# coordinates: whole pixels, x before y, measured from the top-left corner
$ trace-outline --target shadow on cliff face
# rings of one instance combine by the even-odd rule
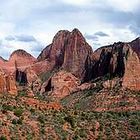
[[[19,71],[17,68],[16,73],[16,82],[18,82],[20,86],[24,86],[27,85],[28,81],[27,80],[27,76],[25,72]]]
[[[93,69],[92,71],[93,67],[93,62],[89,56],[87,56],[85,63],[85,72],[84,70],[85,74],[84,77],[81,82],[82,83],[87,82],[91,80],[92,80],[93,76]]]
[[[102,48],[102,50],[100,56],[98,61],[97,59],[96,63],[95,61],[92,67],[92,72],[91,76],[93,80],[94,79],[98,77],[101,77],[106,75],[110,75],[110,77],[108,78],[121,77],[119,78],[123,77],[125,70],[125,64],[124,62],[125,56],[127,52],[125,52],[123,48],[124,44],[123,43],[117,44],[117,47],[115,43],[110,49],[110,47],[105,49],[106,48]]]
[[[50,78],[46,87],[45,88],[45,92],[47,92],[51,91],[52,87],[51,78]]]
[[[116,70],[115,68],[114,76],[116,76],[123,77],[125,72],[125,68],[124,59],[125,53],[123,52],[123,48],[122,47],[118,49],[117,63]]]

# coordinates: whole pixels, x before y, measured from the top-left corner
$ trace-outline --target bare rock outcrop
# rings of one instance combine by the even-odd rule
[[[62,30],[57,33],[54,37],[52,43],[45,48],[43,50],[40,54],[37,59],[25,51],[23,50],[18,50],[13,52],[8,60],[4,60],[3,58],[0,58],[0,68],[3,74],[0,75],[1,82],[0,83],[1,92],[13,91],[11,87],[15,88],[16,82],[20,84],[18,86],[22,85],[32,87],[34,93],[34,90],[42,93],[46,92],[51,91],[54,95],[62,97],[70,94],[73,92],[84,89],[90,87],[91,84],[85,83],[100,77],[107,77],[108,82],[107,80],[104,84],[105,87],[110,87],[109,83],[111,79],[118,77],[122,82],[123,87],[135,90],[140,90],[140,73],[139,75],[140,67],[140,37],[131,42],[127,43],[119,42],[112,45],[102,47],[98,49],[93,53],[91,46],[87,43],[85,39],[81,33],[78,29],[75,29],[71,32],[66,30]],[[55,70],[58,72],[51,77],[46,81],[41,81],[40,75],[44,75]],[[11,85],[12,82],[12,86],[5,86],[7,85]]]
[[[52,43],[43,50],[37,59],[39,60],[37,61],[48,60],[55,63],[54,64],[54,68],[59,68],[61,67],[62,69],[72,73],[74,75],[82,80],[87,79],[85,80],[90,79],[90,77],[88,74],[89,73],[91,69],[86,69],[90,67],[91,67],[91,63],[92,49],[88,44],[83,36],[78,29],[74,29],[72,32],[66,31],[68,30],[62,30],[57,33],[54,38]],[[87,77],[88,75],[89,77]]]
[[[8,94],[16,95],[17,93],[17,88],[15,79],[13,75],[7,75],[4,73],[0,73],[0,92],[1,94],[5,94],[10,93]]]
[[[131,42],[127,43],[117,42],[119,43],[114,43],[113,45],[102,47],[96,50],[93,54],[94,65],[93,66],[93,72],[92,74],[93,78],[108,76],[108,79],[112,79],[113,78],[118,77],[122,79],[122,87],[131,89],[132,90],[140,90],[140,72],[139,74],[140,68],[140,40],[138,37],[137,39]]]
[[[24,67],[22,68],[27,67],[35,63],[36,59],[30,54],[23,50],[17,50],[13,52],[10,56],[8,63],[9,66],[15,66],[16,64],[16,67]]]
[[[125,72],[123,78],[123,87],[128,88],[134,90],[140,90],[140,61],[139,57],[136,52],[135,52],[131,49],[130,48],[129,55],[129,56],[125,64]]]
[[[92,87],[96,85],[88,83],[81,84],[81,81],[76,77],[72,74],[63,70],[55,74],[44,83],[41,88],[41,94],[46,93],[44,92],[48,92],[48,94],[59,99],[64,98],[66,96],[70,95],[70,94],[78,91],[87,89]]]

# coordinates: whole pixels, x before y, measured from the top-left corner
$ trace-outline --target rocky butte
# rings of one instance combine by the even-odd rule
[[[91,47],[86,41],[82,34],[78,29],[75,29],[71,32],[66,30],[62,30],[57,33],[54,37],[52,43],[42,50],[37,59],[25,51],[23,50],[17,50],[12,53],[9,60],[4,60],[1,56],[0,60],[1,68],[1,77],[0,86],[1,92],[7,92],[12,91],[16,93],[16,89],[21,85],[25,85],[30,88],[32,85],[32,91],[43,92],[56,92],[55,89],[56,84],[54,85],[52,81],[56,80],[60,78],[63,79],[63,75],[57,78],[54,73],[67,73],[68,77],[65,83],[65,78],[64,81],[65,85],[61,84],[59,86],[60,90],[64,89],[60,94],[68,95],[64,91],[69,93],[71,90],[71,86],[68,85],[71,81],[74,84],[78,79],[80,84],[76,84],[76,89],[83,84],[91,83],[90,81],[100,77],[108,75],[113,81],[113,78],[118,77],[121,81],[121,87],[128,88],[134,90],[140,90],[140,72],[139,74],[140,66],[140,38],[128,43],[119,42],[112,45],[102,47],[93,52]],[[43,75],[47,77],[50,73],[50,76],[42,81],[41,76]],[[73,90],[75,89],[75,86],[72,86]],[[59,91],[58,90],[57,96],[59,92]],[[71,77],[75,77],[74,79]],[[87,88],[87,86],[84,87]]]
[[[57,33],[54,37],[52,43],[42,50],[37,59],[25,51],[23,50],[17,50],[11,54],[9,60],[4,60],[1,56],[0,60],[1,68],[1,92],[5,92],[7,88],[3,87],[3,83],[9,83],[4,80],[5,75],[11,79],[10,81],[13,81],[13,86],[17,87],[21,84],[28,86],[32,84],[32,86],[38,82],[38,90],[45,91],[40,87],[44,88],[45,84],[47,86],[47,80],[42,83],[41,80],[41,75],[57,71],[57,72],[62,70],[72,74],[72,77],[75,76],[75,78],[79,79],[79,85],[88,82],[88,83],[95,78],[102,77],[106,75],[110,76],[113,80],[114,77],[119,77],[122,82],[122,87],[124,87],[135,90],[140,90],[140,81],[139,77],[140,77],[139,73],[140,65],[139,58],[140,60],[140,39],[138,38],[131,42],[127,43],[119,42],[112,45],[102,47],[93,52],[91,46],[87,43],[85,39],[81,33],[78,29],[75,29],[71,32],[66,30],[62,30]],[[52,90],[52,83],[48,82],[51,86],[50,85],[50,90]],[[66,84],[64,89],[70,90]],[[51,81],[51,79],[54,76],[50,74],[52,76],[48,79]]]
[[[51,43],[42,50],[37,58],[35,58],[30,54],[23,50],[15,50],[10,56],[9,60],[6,60],[0,57],[0,124],[0,139],[5,139],[1,136],[5,135],[9,139],[59,139],[94,139],[115,139],[136,139],[140,139],[139,128],[139,122],[140,98],[139,94],[140,88],[140,37],[130,42],[118,42],[111,45],[101,47],[93,52],[92,48],[78,29],[74,29],[73,31],[61,30],[55,35]]]

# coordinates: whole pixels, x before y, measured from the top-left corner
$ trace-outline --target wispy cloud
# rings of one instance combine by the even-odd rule
[[[7,56],[14,50],[20,48],[25,49],[30,52],[37,56],[42,48],[49,44],[57,31],[62,29],[66,29],[71,30],[76,27],[84,34],[88,42],[95,48],[100,45],[106,45],[113,42],[122,41],[130,41],[136,37],[140,35],[140,9],[139,11],[140,4],[140,0],[96,0],[52,0],[35,0],[23,0],[25,1],[17,0],[2,0],[0,7],[0,40],[2,40],[0,46],[0,55]],[[6,53],[3,52],[6,51]]]
[[[94,34],[94,35],[102,37],[108,37],[109,35],[101,31],[97,32]]]
[[[16,36],[15,36],[17,41],[26,42],[36,42],[37,40],[36,41],[35,37],[28,35],[18,35]]]
[[[6,35],[5,40],[10,41],[16,40],[14,39],[16,38],[10,35],[8,36],[7,37]]]
[[[36,42],[37,41],[34,36],[28,35],[14,35],[16,36],[8,35],[10,36],[6,36],[5,39],[5,40],[10,41],[14,41],[27,42]]]
[[[98,41],[98,36],[94,35],[86,34],[84,35],[87,40]]]

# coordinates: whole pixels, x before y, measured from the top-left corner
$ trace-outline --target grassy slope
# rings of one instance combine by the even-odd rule
[[[118,88],[108,89],[103,89],[95,87],[95,88],[88,90],[77,92],[70,95],[61,100],[61,102],[66,108],[70,108],[84,110],[95,111],[102,111],[106,110],[107,111],[119,111],[140,110],[140,92],[137,92],[126,89],[125,90],[117,87]]]
[[[23,103],[21,99],[23,95],[18,96],[14,98],[10,96],[1,96],[0,99],[0,139],[8,138],[14,140],[25,139],[29,140],[33,139],[42,139],[46,140],[47,139],[51,140],[56,139],[69,139],[73,140],[96,139],[107,139],[111,140],[111,139],[115,140],[122,139],[140,139],[140,111],[123,111],[111,112],[113,111],[100,112],[92,111],[97,107],[94,107],[96,102],[99,103],[97,106],[102,105],[102,109],[104,106],[103,101],[99,95],[103,94],[101,89],[96,96],[95,92],[96,94],[97,89],[92,89],[92,90],[81,92],[83,93],[76,93],[66,98],[62,101],[67,107],[69,103],[73,101],[72,108],[67,109],[67,108],[58,111],[51,109],[45,110],[47,109],[42,109],[27,105]],[[128,96],[132,97],[133,94],[139,99],[139,93],[135,93],[127,92]],[[115,96],[112,90],[110,95],[105,95],[106,99],[111,96]],[[121,101],[121,105],[124,107],[125,105],[128,106],[128,104],[123,104],[123,101]],[[96,100],[97,96],[98,98],[97,102]]]

